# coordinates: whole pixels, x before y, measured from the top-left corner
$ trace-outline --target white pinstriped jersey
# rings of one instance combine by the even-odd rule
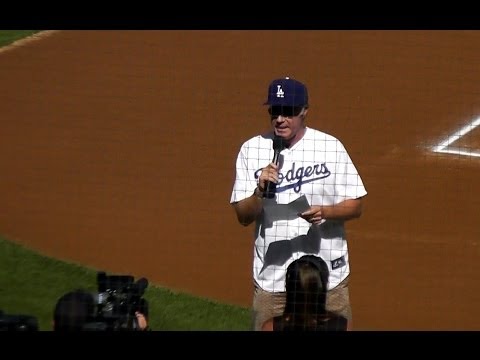
[[[263,211],[256,222],[254,235],[255,239],[253,269],[254,280],[262,289],[272,292],[285,291],[285,279],[286,269],[291,262],[306,254],[318,255],[326,261],[330,269],[329,290],[335,287],[350,274],[347,242],[343,221],[324,220],[321,225],[312,225],[303,219],[291,213],[286,205],[304,194],[310,205],[335,205],[347,199],[354,199],[364,196],[367,192],[360,177],[345,148],[339,140],[329,134],[307,127],[304,136],[292,148],[282,150],[280,157],[279,181],[277,185],[277,192],[274,199],[263,199]],[[242,145],[236,160],[236,177],[231,196],[231,203],[238,202],[252,195],[256,187],[261,170],[271,162],[273,157],[272,141],[273,133],[252,137]]]

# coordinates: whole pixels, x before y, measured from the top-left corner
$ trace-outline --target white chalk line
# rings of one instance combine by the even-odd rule
[[[439,144],[432,147],[432,151],[434,152],[451,154],[475,157],[480,157],[480,151],[473,149],[470,150],[462,148],[454,147],[450,147],[450,143],[451,144],[457,141],[480,125],[480,117],[479,117],[466,125],[448,137]]]

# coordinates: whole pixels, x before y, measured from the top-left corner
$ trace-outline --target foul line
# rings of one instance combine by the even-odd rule
[[[480,125],[480,117],[475,120],[465,126],[452,135],[448,136],[448,138],[432,148],[433,152],[447,153],[451,154],[460,155],[480,157],[480,151],[468,151],[464,149],[453,147],[448,146],[453,143],[473,130]]]

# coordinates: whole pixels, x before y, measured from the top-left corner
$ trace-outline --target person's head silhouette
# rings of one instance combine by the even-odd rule
[[[54,331],[78,331],[83,330],[84,325],[93,319],[95,308],[94,298],[92,294],[83,290],[74,290],[76,291],[69,292],[60,297],[57,302],[54,311],[54,323],[53,325]]]
[[[286,303],[283,315],[275,317],[264,324],[263,330],[268,330],[289,331],[296,330],[301,331],[342,330],[346,330],[347,324],[347,319],[343,317],[327,311],[326,304],[328,285],[329,270],[327,265],[324,260],[319,257],[311,255],[306,255],[294,261],[288,266],[286,274]]]

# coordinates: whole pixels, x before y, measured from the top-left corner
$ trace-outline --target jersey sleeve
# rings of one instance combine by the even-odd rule
[[[357,170],[345,148],[341,142],[338,142],[337,147],[337,157],[335,173],[335,196],[334,203],[339,203],[348,199],[357,199],[367,194],[367,193],[362,180]]]
[[[257,180],[255,179],[254,170],[253,168],[249,168],[249,164],[247,160],[247,146],[243,145],[240,150],[237,156],[236,165],[236,174],[230,201],[230,203],[238,202],[246,198],[250,197],[253,193],[257,185]]]

